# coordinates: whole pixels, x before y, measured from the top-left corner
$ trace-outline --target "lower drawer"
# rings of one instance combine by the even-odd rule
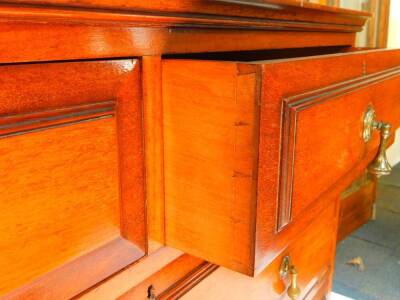
[[[181,299],[190,300],[211,299],[209,300],[222,299],[240,300],[244,299],[261,300],[289,299],[285,294],[290,282],[289,278],[282,278],[280,274],[281,265],[284,257],[289,256],[292,264],[296,267],[298,274],[298,284],[301,290],[301,294],[298,299],[315,299],[319,295],[323,296],[328,292],[330,276],[333,269],[331,265],[333,252],[333,248],[335,245],[335,233],[331,231],[335,226],[335,206],[333,202],[328,208],[326,208],[319,218],[309,225],[304,231],[304,235],[300,236],[286,249],[282,252],[280,256],[259,275],[253,278],[221,267],[184,295]]]
[[[365,173],[355,181],[352,184],[347,190],[342,193],[340,201],[339,226],[338,227],[338,241],[342,240],[364,224],[368,222],[373,216],[373,209],[375,201],[377,179]]]
[[[329,274],[325,274],[327,275],[321,276],[321,277],[311,289],[304,298],[304,300],[319,300],[326,299],[327,292],[329,289],[330,283],[330,279]]]

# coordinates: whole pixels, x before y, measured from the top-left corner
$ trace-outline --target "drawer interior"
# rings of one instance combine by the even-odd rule
[[[278,49],[243,51],[221,52],[192,53],[182,54],[171,54],[162,56],[165,59],[185,59],[202,60],[223,61],[252,62],[274,60],[280,59],[301,58],[312,56],[317,56],[364,51],[369,50],[375,50],[370,48],[361,48],[346,46],[331,46],[327,47],[318,47],[298,48]]]
[[[166,55],[165,54],[164,59],[186,59],[207,60],[230,61],[237,61],[246,62],[267,60],[287,58],[302,57],[317,55],[323,55],[353,51],[357,51],[349,46],[334,46],[332,47],[316,47],[293,49],[294,48],[284,49],[256,50],[252,51],[215,52],[201,53],[176,54]]]

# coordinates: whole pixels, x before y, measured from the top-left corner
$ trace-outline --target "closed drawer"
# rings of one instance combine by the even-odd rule
[[[163,67],[166,215],[166,243],[212,262],[246,274],[254,275],[262,271],[279,253],[288,242],[284,242],[285,231],[294,232],[321,213],[315,208],[327,206],[323,196],[345,176],[353,176],[350,171],[357,167],[367,165],[376,154],[379,143],[379,133],[374,133],[368,144],[363,140],[364,117],[369,107],[373,107],[378,120],[389,122],[394,129],[400,125],[400,95],[396,87],[400,82],[400,50],[375,50],[368,51],[291,59],[239,62],[175,59],[164,60]],[[361,174],[354,171],[354,178]]]
[[[321,297],[326,294],[328,290],[329,277],[331,271],[332,253],[335,243],[332,235],[330,234],[334,225],[335,206],[333,203],[321,213],[321,218],[314,221],[307,227],[305,233],[299,236],[262,272],[257,276],[253,278],[224,268],[219,268],[181,298],[186,300],[208,299],[212,300],[221,299],[230,299],[234,300],[249,299],[259,300],[268,299],[272,300],[279,299],[289,299],[286,295],[288,287],[290,283],[290,278],[280,276],[280,269],[284,257],[288,256],[298,272],[298,285],[301,291],[298,299],[313,299],[314,294],[319,293]]]
[[[0,237],[0,299],[70,299],[145,255],[144,212],[144,200],[140,87],[137,60],[127,60],[9,65],[0,67]]]

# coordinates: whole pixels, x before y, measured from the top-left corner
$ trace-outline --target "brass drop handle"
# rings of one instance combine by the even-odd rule
[[[280,275],[282,279],[287,279],[289,276],[290,284],[287,289],[287,294],[291,300],[295,300],[300,296],[301,292],[301,290],[298,285],[297,278],[298,274],[297,270],[295,266],[291,264],[291,261],[289,256],[285,256],[282,261],[280,268]]]
[[[298,298],[301,293],[301,291],[297,283],[297,276],[298,274],[296,269],[295,266],[292,265],[290,268],[289,273],[291,280],[290,286],[288,287],[287,292],[287,293],[290,298],[290,299],[295,300]]]
[[[390,175],[392,168],[390,164],[387,159],[386,152],[390,135],[390,131],[391,127],[390,124],[381,122],[376,122],[376,129],[380,130],[380,143],[379,150],[375,158],[372,163],[368,166],[368,170],[370,173],[379,177],[383,175]]]
[[[153,285],[150,285],[147,290],[147,299],[150,300],[156,300],[155,289]]]
[[[371,139],[373,130],[378,130],[380,133],[380,141],[379,150],[375,158],[368,167],[368,170],[370,173],[379,177],[383,175],[390,175],[392,168],[387,159],[386,152],[390,135],[391,125],[387,123],[375,120],[375,112],[373,108],[369,107],[367,112],[364,118],[364,131],[363,133],[364,141],[367,142]]]

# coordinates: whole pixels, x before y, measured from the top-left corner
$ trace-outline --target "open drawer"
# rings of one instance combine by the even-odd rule
[[[326,201],[321,195],[335,185],[357,165],[373,158],[379,146],[379,134],[375,131],[367,142],[363,136],[365,114],[373,108],[377,119],[390,123],[393,129],[400,125],[400,50],[372,50],[290,59],[269,60],[250,62],[214,61],[195,59],[165,59],[162,65],[164,114],[166,229],[166,243],[194,255],[243,273],[253,275],[263,270],[280,252],[277,241],[282,232],[301,230],[296,224],[299,220],[319,216],[312,207],[319,201]]]

